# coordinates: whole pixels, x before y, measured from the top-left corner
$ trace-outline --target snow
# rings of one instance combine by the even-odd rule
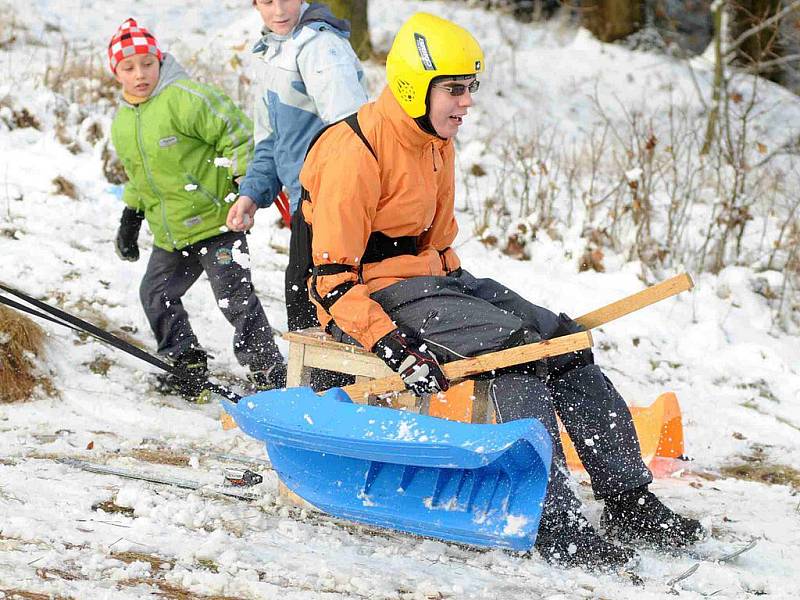
[[[236,452],[264,458],[263,447],[238,430],[223,431],[218,404],[192,405],[154,393],[146,367],[134,358],[46,323],[48,338],[43,366],[51,372],[59,395],[0,407],[0,588],[77,598],[155,598],[157,579],[199,595],[293,599],[362,598],[665,598],[667,581],[694,563],[689,556],[640,551],[642,587],[620,576],[554,568],[538,558],[479,551],[403,535],[378,536],[319,522],[278,499],[276,474],[264,470],[266,496],[254,505],[80,471],[53,460],[67,456],[221,484],[222,468],[201,451]],[[121,210],[118,190],[102,176],[102,142],[92,145],[86,134],[89,122],[97,123],[107,138],[112,113],[108,101],[73,102],[69,92],[55,93],[42,83],[46,69],[61,64],[62,41],[68,41],[81,59],[105,67],[105,44],[117,23],[132,15],[156,34],[162,46],[194,69],[204,70],[247,108],[250,89],[238,90],[239,74],[255,79],[247,49],[261,27],[248,2],[184,3],[167,0],[124,0],[117,2],[10,0],[2,4],[25,29],[0,57],[0,279],[155,349],[137,294],[153,239],[143,228],[139,263],[119,262],[112,249]],[[695,574],[677,585],[683,598],[799,597],[797,549],[800,537],[796,490],[721,476],[720,468],[747,455],[792,466],[800,464],[800,348],[796,336],[774,326],[770,302],[760,290],[780,287],[780,273],[736,265],[714,274],[693,272],[696,289],[594,331],[597,360],[631,404],[648,405],[661,391],[675,391],[681,403],[688,461],[684,469],[654,483],[653,490],[672,507],[702,519],[717,537],[699,544],[698,552],[718,555],[753,537],[761,538],[757,548],[726,565],[703,562]],[[494,277],[541,305],[579,315],[642,289],[643,265],[619,254],[606,256],[606,273],[576,272],[574,256],[585,244],[580,227],[560,231],[560,238],[541,232],[525,247],[532,260],[514,260],[482,245],[474,230],[474,204],[501,175],[498,147],[511,136],[526,137],[541,127],[554,127],[569,139],[581,139],[593,123],[592,94],[616,120],[623,106],[665,107],[679,100],[697,110],[695,87],[686,62],[599,43],[586,32],[560,24],[523,25],[459,2],[373,0],[370,4],[373,43],[385,50],[402,21],[417,9],[455,19],[475,32],[487,52],[487,71],[458,141],[459,254],[465,267],[478,276]],[[256,290],[276,329],[287,327],[282,301],[289,231],[275,227],[277,211],[261,210],[248,242],[249,254],[234,249],[234,260],[252,267]],[[199,337],[213,355],[213,370],[244,376],[231,351],[232,332],[203,277],[183,299]],[[800,101],[766,82],[761,88],[773,110],[760,117],[758,138],[775,149],[798,130]],[[134,452],[155,445],[187,449],[188,467],[142,463]],[[41,122],[41,129],[8,127],[13,110],[26,108]],[[52,180],[61,174],[78,187],[78,200],[56,194]],[[382,66],[369,63],[366,75],[373,98],[381,91]],[[133,517],[90,509],[107,499],[133,510]],[[479,161],[490,174],[470,188],[463,173]],[[79,151],[74,155],[55,135],[60,123],[75,137]],[[601,508],[580,485],[588,519],[597,524]],[[709,66],[696,58],[692,64],[698,84],[708,90]],[[397,439],[415,441],[414,421],[397,420]],[[113,361],[106,375],[93,373],[87,366],[101,356]],[[157,557],[156,563],[120,560],[124,551]],[[643,175],[632,166],[623,172],[630,181]],[[229,65],[234,55],[244,62],[240,72]]]
[[[503,535],[517,535],[522,533],[527,525],[528,519],[521,515],[508,515],[506,518],[506,523],[503,529]]]

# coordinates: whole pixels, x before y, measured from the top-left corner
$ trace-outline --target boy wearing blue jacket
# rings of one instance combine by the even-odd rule
[[[227,227],[233,231],[243,231],[252,227],[256,209],[270,206],[282,187],[288,188],[292,214],[296,211],[300,200],[299,174],[309,142],[322,127],[356,112],[369,99],[362,82],[363,70],[348,41],[350,28],[348,22],[334,17],[326,5],[295,0],[252,0],[265,25],[262,37],[254,48],[264,64],[259,82],[262,89],[255,99],[254,114],[255,156],[248,166],[246,176],[240,184],[240,196],[228,212]],[[308,299],[304,274],[299,277],[287,270],[286,297],[289,331],[318,324]]]

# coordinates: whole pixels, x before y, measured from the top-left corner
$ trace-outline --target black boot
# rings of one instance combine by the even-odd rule
[[[158,392],[166,395],[173,394],[178,394],[188,401],[193,402],[200,401],[204,389],[203,385],[208,379],[207,353],[203,350],[198,348],[191,348],[175,357],[173,364],[178,373],[164,373],[156,376],[157,381],[156,388]]]
[[[624,542],[642,541],[662,549],[675,548],[690,545],[702,539],[704,532],[699,521],[679,515],[664,505],[653,493],[648,491],[646,485],[605,500],[605,506],[601,521],[608,535]]]
[[[535,547],[539,553],[546,561],[565,567],[579,567],[595,570],[615,570],[623,567],[635,557],[635,552],[631,549],[615,545],[601,538],[587,520],[580,514],[567,514],[543,519],[538,532]]]
[[[247,377],[255,391],[266,391],[274,389],[286,388],[287,370],[286,364],[281,363],[276,363],[268,367],[261,369],[253,369]]]

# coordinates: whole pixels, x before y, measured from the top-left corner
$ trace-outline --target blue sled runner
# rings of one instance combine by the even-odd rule
[[[548,433],[536,419],[525,419],[499,425],[467,424],[380,407],[353,404],[343,390],[335,388],[318,397],[309,387],[264,392],[243,398],[236,404],[225,400],[224,407],[245,433],[264,442],[273,467],[287,487],[314,506],[338,518],[469,545],[527,551],[534,545],[546,491],[552,450]]]

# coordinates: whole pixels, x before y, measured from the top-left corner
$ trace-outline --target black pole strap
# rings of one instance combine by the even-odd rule
[[[71,329],[82,334],[84,332],[78,328],[63,322],[45,313],[42,313],[32,308],[0,295],[0,304],[4,304],[10,307],[20,311],[54,323]]]
[[[39,312],[0,295],[0,303],[79,332],[85,333],[95,338],[175,376],[181,379],[186,379],[187,375],[182,371],[128,342],[88,322],[39,300],[5,284],[0,282],[0,290],[12,295],[38,308],[44,312]],[[241,397],[225,387],[206,380],[203,384],[203,388],[218,394],[236,403]]]

